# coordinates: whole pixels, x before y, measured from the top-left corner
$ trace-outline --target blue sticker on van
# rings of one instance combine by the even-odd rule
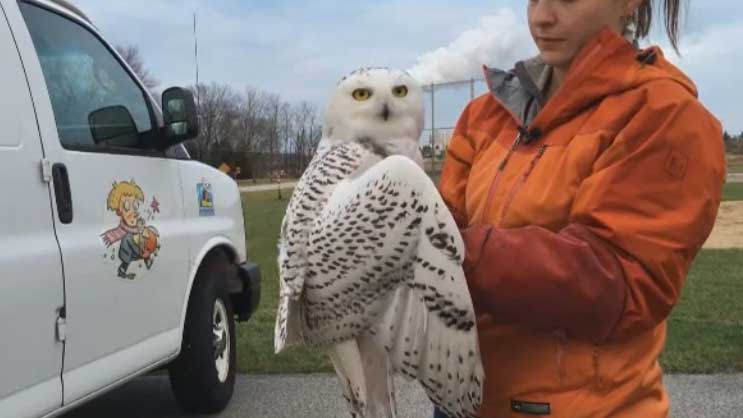
[[[197,196],[199,207],[199,216],[215,216],[214,199],[212,185],[204,180],[202,182],[197,184]]]
[[[101,234],[102,241],[106,247],[106,251],[110,253],[111,261],[118,255],[119,263],[116,276],[125,279],[132,280],[137,277],[136,268],[129,268],[136,262],[147,270],[151,269],[160,250],[160,236],[158,231],[150,222],[155,219],[155,214],[160,212],[160,202],[153,196],[148,208],[140,211],[140,207],[145,201],[145,195],[141,187],[132,180],[128,181],[114,182],[112,188],[107,197],[107,210],[115,213],[119,223],[116,227],[110,229]]]

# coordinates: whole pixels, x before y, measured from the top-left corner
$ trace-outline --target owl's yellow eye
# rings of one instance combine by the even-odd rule
[[[352,94],[353,98],[358,101],[364,101],[369,99],[372,95],[372,91],[369,89],[364,88],[360,88],[355,90],[354,90]]]
[[[407,96],[408,92],[408,88],[406,86],[402,85],[401,86],[397,86],[393,88],[392,92],[395,97],[401,98]]]

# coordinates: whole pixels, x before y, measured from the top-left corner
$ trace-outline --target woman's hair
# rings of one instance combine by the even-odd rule
[[[681,16],[682,0],[662,0],[665,19],[666,32],[673,48],[678,54],[679,32],[679,21]],[[647,37],[651,28],[653,17],[653,9],[661,0],[644,0],[634,17],[635,35],[638,39]]]

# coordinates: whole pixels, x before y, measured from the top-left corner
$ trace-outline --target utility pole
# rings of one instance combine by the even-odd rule
[[[196,101],[198,107],[199,101],[199,72],[198,49],[197,26],[197,16],[194,10],[193,17],[193,25],[194,47],[195,71],[196,87],[195,85],[196,95]]]
[[[432,165],[431,170],[435,171],[436,158],[435,145],[435,88],[435,84],[432,82],[430,86],[431,90],[431,154],[432,158],[431,159]]]

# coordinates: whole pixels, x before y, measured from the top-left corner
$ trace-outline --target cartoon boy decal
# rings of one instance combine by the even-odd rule
[[[113,187],[108,196],[107,203],[107,209],[115,212],[120,219],[120,223],[117,227],[107,231],[102,234],[103,243],[108,247],[120,242],[118,254],[121,263],[118,269],[118,276],[130,280],[135,278],[137,274],[127,272],[132,261],[143,260],[148,270],[152,267],[159,245],[159,232],[153,227],[145,224],[145,220],[140,215],[139,209],[144,200],[144,194],[141,188],[133,181],[114,182]]]

